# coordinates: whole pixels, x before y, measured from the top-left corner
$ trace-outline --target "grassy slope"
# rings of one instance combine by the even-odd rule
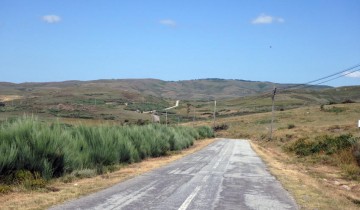
[[[172,82],[164,81],[153,79],[129,79],[127,80],[107,80],[85,81],[71,81],[47,83],[23,83],[19,84],[7,83],[0,83],[0,95],[7,94],[23,95],[45,91],[49,92],[50,91],[54,92],[66,90],[74,92],[90,90],[93,92],[113,92],[122,95],[126,92],[134,94],[140,94],[144,96],[152,95],[156,97],[176,99],[185,99],[192,100],[196,99],[221,98],[228,98],[245,96],[265,92],[272,90],[274,86],[280,87],[286,87],[290,85],[286,84],[277,84],[269,82],[261,82],[238,80],[210,79],[191,80]],[[317,86],[310,89],[322,89],[328,86]]]
[[[136,110],[144,111],[161,110],[174,104],[174,99],[183,98],[187,100],[181,100],[180,107],[169,112],[169,121],[174,123],[192,120],[195,111],[195,118],[205,120],[212,117],[213,107],[212,99],[217,98],[217,115],[220,117],[239,116],[252,113],[265,112],[271,110],[271,101],[269,97],[258,100],[252,100],[255,96],[239,97],[246,95],[259,94],[263,92],[269,92],[275,84],[268,82],[255,82],[236,80],[207,79],[172,82],[150,79],[136,79],[134,80],[117,80],[77,81],[71,81],[52,83],[24,83],[20,84],[0,83],[0,100],[6,100],[7,108],[0,108],[0,120],[25,113],[38,115],[43,118],[49,118],[58,117],[67,122],[75,122],[79,121],[93,123],[95,119],[99,122],[118,123],[144,121],[151,121],[151,115],[137,113]],[[289,109],[307,105],[326,103],[330,101],[340,102],[347,99],[360,100],[360,96],[356,93],[360,91],[360,86],[331,89],[325,89],[321,86],[310,89],[297,90],[290,93],[281,93],[277,97],[278,108]],[[162,122],[165,122],[165,113],[162,113]],[[189,113],[187,107],[188,103],[192,105]],[[279,87],[286,87],[286,84],[276,84]]]

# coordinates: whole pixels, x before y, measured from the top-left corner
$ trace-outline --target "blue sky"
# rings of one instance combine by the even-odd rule
[[[34,82],[80,80],[139,78],[155,78],[165,80],[181,80],[207,78],[239,79],[285,83],[301,83],[329,75],[360,63],[360,0],[303,0],[299,1],[281,0],[185,0],[178,1],[152,0],[58,0],[36,1],[0,0],[0,81],[15,82]],[[352,85],[360,85],[360,73],[358,72],[326,84],[335,86]]]

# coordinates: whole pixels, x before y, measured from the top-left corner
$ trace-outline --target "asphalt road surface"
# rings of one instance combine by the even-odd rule
[[[131,210],[142,209],[179,210],[192,209],[200,210],[219,209],[223,210],[228,209],[240,210],[243,209],[298,209],[297,205],[288,193],[284,190],[279,182],[269,173],[261,159],[257,155],[251,148],[249,142],[245,140],[238,140],[220,139],[203,149],[195,153],[174,162],[166,166],[118,184],[112,187],[94,194],[51,208],[55,209],[127,209]]]

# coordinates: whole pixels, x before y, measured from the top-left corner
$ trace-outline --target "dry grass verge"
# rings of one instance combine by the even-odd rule
[[[76,180],[70,183],[63,183],[60,179],[47,186],[47,190],[22,192],[15,192],[8,194],[0,195],[0,209],[43,209],[66,201],[104,189],[118,183],[160,167],[197,151],[205,147],[214,141],[214,139],[207,139],[205,140],[201,140],[195,141],[194,145],[191,147],[182,151],[172,153],[171,155],[157,158],[149,158],[139,163],[132,164],[123,166],[117,171],[90,178]]]
[[[341,209],[359,209],[359,184],[355,182],[342,179],[336,174],[339,174],[336,168],[328,167],[330,166],[308,167],[294,160],[286,154],[278,151],[273,148],[265,148],[259,145],[255,142],[252,142],[252,147],[257,153],[266,163],[272,173],[294,197],[301,209],[332,209],[336,210]]]

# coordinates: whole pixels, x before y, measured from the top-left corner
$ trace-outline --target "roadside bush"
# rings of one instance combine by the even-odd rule
[[[288,124],[288,129],[292,129],[296,127],[295,126],[294,124]]]
[[[342,112],[346,111],[346,108],[340,107],[336,107],[334,106],[328,109],[323,109],[323,111],[328,112],[332,112],[337,114]]]
[[[357,142],[354,147],[353,152],[353,154],[357,162],[358,166],[360,166],[360,141],[357,141]]]
[[[230,127],[226,124],[219,124],[221,125],[217,125],[213,127],[213,129],[215,132],[223,130],[226,130]]]
[[[199,135],[199,137],[203,139],[203,138],[207,138],[214,137],[214,133],[213,129],[207,126],[203,126],[198,128],[197,128]]]
[[[296,141],[288,147],[288,150],[291,151],[300,156],[306,156],[322,152],[323,153],[330,155],[341,150],[347,149],[352,147],[356,145],[358,139],[354,137],[350,134],[344,134],[346,135],[341,135],[336,137],[326,136],[320,136],[312,140],[306,139],[300,139]]]
[[[347,99],[342,102],[344,104],[352,103],[356,103],[356,102],[350,99]]]
[[[137,162],[149,157],[155,157],[166,155],[169,151],[185,149],[192,145],[196,139],[213,137],[213,130],[209,127],[204,127],[194,128],[179,126],[171,127],[157,124],[153,125],[137,126],[66,126],[59,123],[52,123],[50,126],[33,117],[24,117],[16,120],[3,122],[0,126],[0,182],[8,182],[12,184],[16,183],[21,184],[26,180],[26,187],[32,189],[42,187],[48,180],[54,177],[59,177],[65,174],[73,174],[66,179],[69,183],[74,177],[85,177],[92,176],[96,171],[99,175],[109,170],[109,167],[121,163],[130,163]]]
[[[11,192],[11,187],[7,185],[4,185],[0,184],[0,194],[5,194]]]

